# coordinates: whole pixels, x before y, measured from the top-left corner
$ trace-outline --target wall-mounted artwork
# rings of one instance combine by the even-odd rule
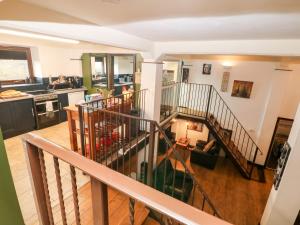
[[[231,96],[245,98],[250,98],[251,93],[253,85],[253,82],[247,81],[234,80],[234,82]]]
[[[189,68],[183,68],[182,71],[182,82],[188,83],[189,77]]]
[[[195,122],[189,122],[187,126],[188,131],[189,130],[193,130],[195,131],[202,132],[203,130],[203,123]]]
[[[210,75],[211,73],[212,64],[203,64],[202,74],[206,75]]]
[[[223,74],[221,86],[221,91],[223,92],[227,92],[228,88],[230,73],[231,72],[225,71]]]

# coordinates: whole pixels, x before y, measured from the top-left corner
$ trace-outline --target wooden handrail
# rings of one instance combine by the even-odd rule
[[[152,120],[126,114],[105,109],[98,109],[91,106],[84,106],[84,107],[92,110],[96,110],[100,112],[105,113],[108,115],[114,115],[123,118],[132,119],[138,121],[143,121],[149,123],[150,127],[154,126],[153,132],[157,132],[161,133],[164,137],[165,140],[168,145],[172,150],[177,160],[179,160],[184,167],[186,172],[191,176],[196,187],[201,193],[213,211],[213,215],[217,216],[217,217],[221,218],[220,214],[219,213],[214,206],[206,193],[194,176],[184,162],[180,155],[174,147],[169,139],[166,135],[162,128],[158,123],[157,121]],[[148,166],[148,172],[147,179],[149,183],[152,179],[151,172],[153,169],[152,163],[149,163]],[[150,151],[150,153],[149,162],[154,159],[153,158],[153,154],[152,156],[154,149],[154,145],[152,145],[152,147],[153,151]]]
[[[162,193],[154,189],[123,175],[108,168],[96,162],[90,160],[63,147],[32,133],[30,133],[23,136],[23,140],[24,146],[31,145],[54,156],[63,161],[79,169],[98,181],[123,193],[128,196],[141,202],[153,209],[173,218],[182,223],[192,225],[200,224],[202,225],[206,224],[223,225],[229,224],[229,223],[211,215],[199,210],[176,199]]]

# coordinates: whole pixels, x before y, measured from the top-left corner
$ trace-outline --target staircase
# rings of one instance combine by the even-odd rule
[[[80,120],[80,126],[81,148],[87,152],[87,145],[91,154],[85,155],[89,158],[98,163],[110,168],[147,185],[174,198],[187,203],[192,202],[196,195],[202,199],[196,204],[190,204],[194,207],[220,218],[222,218],[194,175],[165,133],[161,126],[155,121],[136,116],[126,114],[132,110],[122,111],[122,109],[115,111],[108,108],[101,108],[82,105],[79,108],[79,113],[81,118],[87,118],[91,115],[96,115],[90,121]],[[162,136],[167,144],[167,148],[171,154],[165,154],[162,161],[158,162],[157,156],[155,154],[155,143],[158,136]],[[129,105],[136,109],[140,109],[136,105],[140,101],[135,101],[133,97]],[[111,142],[101,142],[101,140],[114,140]],[[93,130],[96,132],[82,132],[85,130]],[[177,171],[177,165],[181,167],[181,171]]]
[[[168,96],[170,92],[176,95],[177,102],[176,103],[177,108],[176,112],[182,116],[195,118],[200,120],[207,125],[209,129],[214,135],[222,146],[222,147],[235,165],[244,177],[251,179],[253,170],[256,165],[255,162],[258,154],[262,154],[262,152],[242,124],[237,118],[217,91],[212,85],[185,83],[178,83],[172,86],[172,91],[168,90]],[[173,104],[173,99],[172,102],[163,102],[164,109],[169,104]],[[162,95],[165,95],[164,90]]]
[[[29,173],[33,190],[33,194],[38,212],[39,220],[41,224],[74,224],[78,225],[85,224],[106,225],[110,224],[123,225],[145,225],[172,224],[176,225],[183,224],[206,224],[227,225],[228,223],[216,217],[218,216],[217,211],[213,209],[212,215],[202,212],[195,208],[160,192],[131,178],[76,153],[36,135],[30,133],[23,136],[23,140]],[[70,168],[70,181],[62,183],[63,179],[61,176],[60,167],[61,164],[67,164]],[[77,173],[83,173],[89,177],[89,182],[78,189],[77,182]],[[58,187],[49,190],[49,182],[54,176]],[[211,203],[203,191],[203,201],[202,206],[211,206]],[[65,196],[64,187],[71,188],[72,196]],[[154,217],[149,213],[152,211],[159,212],[160,218]],[[155,133],[150,132],[150,141]],[[58,199],[59,204],[53,204],[55,199]],[[51,161],[52,159],[54,163],[47,163]],[[197,188],[196,184],[193,189]],[[162,130],[162,135],[165,135]]]

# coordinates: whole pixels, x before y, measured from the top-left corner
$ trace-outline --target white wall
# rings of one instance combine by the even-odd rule
[[[170,70],[174,71],[174,81],[177,81],[178,77],[179,62],[177,61],[164,61],[163,64],[163,70]]]
[[[114,74],[133,74],[133,61],[134,61],[133,57],[129,56],[122,57],[116,56],[118,57],[114,57]]]
[[[80,59],[82,53],[104,53],[102,52],[111,53],[135,53],[135,51],[103,45],[80,42],[80,44],[67,44],[55,42],[47,41],[43,41],[35,39],[26,38],[0,34],[0,44],[5,44],[9,45],[18,46],[30,47],[31,49],[35,75],[39,77],[57,76],[61,74],[66,75],[77,75],[82,76],[82,66],[80,60],[69,60],[72,59]]]
[[[261,225],[293,225],[297,215],[300,208],[300,196],[299,191],[300,181],[299,176],[300,144],[300,105],[299,105],[295,119],[288,141],[291,147],[291,152],[284,171],[281,182],[277,191],[272,187],[267,204],[265,208],[264,213],[261,220]]]
[[[197,141],[198,140],[207,141],[208,139],[209,131],[207,127],[203,124],[203,128],[202,132],[200,132],[192,130],[187,130],[187,125],[188,121],[186,120],[180,119],[176,119],[176,122],[173,123],[171,129],[172,132],[176,133],[176,140],[178,140],[180,138],[184,138],[186,137],[190,139],[190,144],[194,146],[196,145]]]
[[[244,126],[248,132],[257,143],[264,153],[262,156],[258,155],[257,163],[263,164],[265,160],[277,118],[279,117],[293,118],[295,114],[298,103],[300,100],[300,65],[292,65],[293,72],[274,71],[276,63],[272,62],[263,62],[245,61],[233,62],[233,66],[230,70],[230,78],[227,92],[221,92],[220,90],[223,72],[225,71],[221,61],[195,61],[185,62],[185,64],[191,65],[190,72],[189,82],[193,83],[212,84],[217,90],[239,120]],[[234,80],[252,81],[254,83],[250,99],[232,97],[231,93]],[[212,68],[211,75],[202,75],[202,69],[203,63],[212,63]]]

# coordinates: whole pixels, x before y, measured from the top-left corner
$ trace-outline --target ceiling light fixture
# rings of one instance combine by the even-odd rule
[[[222,63],[222,64],[225,70],[226,69],[231,69],[233,65],[233,63],[229,61],[226,61]]]
[[[0,28],[0,33],[5,34],[13,35],[18,36],[33,38],[46,40],[60,42],[72,44],[78,44],[79,42],[80,41],[76,40],[62,38],[51,36],[40,34],[33,33],[20,31],[6,29]]]

